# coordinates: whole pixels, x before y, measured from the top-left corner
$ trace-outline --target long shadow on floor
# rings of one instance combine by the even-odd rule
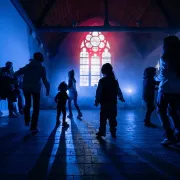
[[[89,146],[85,141],[82,136],[82,135],[79,130],[74,119],[72,117],[71,122],[71,127],[72,141],[74,148],[74,153],[72,153],[76,156],[75,163],[76,163],[74,167],[74,173],[77,177],[78,176],[86,175],[85,168],[86,165],[91,163],[91,156],[85,152],[88,148],[89,150]],[[82,130],[83,132],[83,129]]]
[[[178,154],[180,155],[180,144],[175,144],[175,145],[164,147],[167,149],[171,151],[173,151]]]
[[[78,178],[83,175],[84,175],[84,165],[85,163],[89,163],[91,162],[91,158],[89,156],[85,156],[84,147],[87,148],[89,147],[83,139],[73,119],[71,119],[71,134],[70,134],[66,136],[66,128],[62,128],[61,136],[60,139],[60,143],[53,163],[52,164],[51,170],[49,174],[48,180],[60,180],[58,179],[65,180],[70,179],[74,177],[78,176]],[[66,144],[66,141],[70,143]]]
[[[65,133],[69,127],[62,127],[62,129],[60,137],[59,145],[56,151],[56,153],[55,157],[52,157],[51,165],[50,170],[48,177],[48,180],[54,180],[59,179],[64,180],[68,179],[66,177],[66,150],[67,152],[66,143],[66,135]]]
[[[46,179],[48,173],[48,169],[50,161],[51,154],[53,149],[55,136],[56,135],[57,127],[55,127],[51,133],[44,148],[41,153],[35,165],[32,169],[28,174],[28,180],[36,180],[34,179],[42,180]],[[33,156],[32,157],[33,159]]]
[[[107,141],[101,138],[98,138],[99,143],[101,148],[105,154],[112,162],[121,172],[121,173],[125,174],[129,176],[132,172],[132,177],[134,173],[135,174],[139,174],[143,175],[145,171],[145,174],[151,173],[151,177],[158,178],[175,178],[179,177],[179,169],[173,165],[174,164],[169,163],[163,159],[161,159],[148,152],[144,150],[139,148],[135,148],[131,145],[133,150],[138,158],[136,163],[130,163],[124,162],[127,160],[126,157],[127,156],[118,156],[117,153],[123,150],[116,145],[117,144],[110,142],[112,141]],[[85,123],[87,127],[88,130],[90,126],[88,122],[84,121],[82,122]],[[132,159],[134,159],[135,160],[133,155],[131,155]],[[93,130],[91,127],[90,131],[91,133]],[[126,160],[124,161],[123,157],[125,157]],[[122,147],[123,149],[123,145],[122,143]],[[130,155],[128,155],[129,157],[130,159]],[[116,143],[118,143],[117,140]],[[142,170],[142,174],[141,173]]]
[[[84,147],[85,149],[85,156],[86,158],[88,154],[92,159],[93,156],[93,161],[88,163],[87,160],[83,162],[84,166],[84,174],[90,176],[90,175],[94,176],[95,179],[101,179],[105,180],[110,179],[122,179],[122,177],[118,170],[114,165],[115,164],[109,164],[109,162],[104,163],[100,163],[97,161],[102,160],[102,153],[98,152],[96,148],[97,148],[97,144],[93,144],[92,139],[90,141],[86,140],[86,137],[83,137],[81,136],[86,133],[82,133],[84,134],[80,133],[78,128],[74,120],[72,120],[71,123],[71,127],[76,133],[76,137],[80,137],[79,140],[82,140],[83,144],[79,144],[75,142],[78,140],[74,138],[74,146],[75,150],[80,146]],[[88,130],[87,130],[80,125],[80,127],[87,133],[85,134],[93,133],[91,132],[88,133]],[[76,156],[79,163],[82,163],[82,159],[78,159],[78,156]],[[114,153],[113,151],[110,153]],[[76,154],[78,154],[77,151]],[[106,160],[108,161],[107,158]]]
[[[137,154],[142,160],[143,161],[147,162],[152,168],[156,169],[157,172],[163,176],[169,179],[179,179],[180,175],[179,167],[175,167],[177,166],[172,162],[168,161],[165,157],[169,155],[167,154],[163,156],[159,156],[155,155],[154,154],[144,150],[145,149],[139,148],[135,148],[135,151]],[[170,151],[169,152],[170,154]]]

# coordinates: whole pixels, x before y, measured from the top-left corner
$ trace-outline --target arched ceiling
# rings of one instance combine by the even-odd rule
[[[130,27],[180,27],[180,13],[179,9],[180,5],[180,0],[108,0],[108,4],[109,20],[115,22],[121,26]],[[104,18],[104,0],[41,0],[19,0],[20,3],[35,26],[35,27],[50,26],[73,26],[78,24],[90,18],[95,17],[100,17]],[[158,46],[162,40],[163,37],[168,34],[162,33],[129,33],[137,46],[142,56],[145,56]],[[44,32],[39,34],[52,54],[55,54],[57,48],[63,39],[66,37],[67,33],[52,32]]]

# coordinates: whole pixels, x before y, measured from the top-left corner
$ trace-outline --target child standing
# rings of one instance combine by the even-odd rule
[[[103,65],[101,71],[104,77],[99,81],[97,89],[96,94],[95,106],[101,105],[100,119],[100,123],[99,132],[95,134],[100,137],[106,135],[106,125],[107,119],[109,119],[110,129],[111,134],[113,138],[116,138],[116,129],[117,123],[116,119],[117,113],[117,97],[123,102],[125,102],[118,82],[115,77],[111,64],[107,63]]]
[[[56,123],[57,127],[60,123],[60,117],[62,111],[63,117],[63,124],[61,125],[66,126],[68,125],[66,121],[66,104],[68,97],[67,92],[66,92],[68,88],[67,84],[64,82],[63,82],[61,83],[60,84],[58,88],[58,91],[61,91],[56,95],[55,100],[56,104],[57,102],[57,112]]]
[[[147,109],[144,121],[144,125],[147,127],[155,127],[155,126],[151,121],[151,115],[155,108],[154,106],[155,90],[159,89],[156,86],[160,83],[156,81],[155,80],[154,78],[156,74],[156,68],[152,67],[147,67],[144,72],[143,85],[143,93],[142,97],[145,103],[146,103],[146,107]]]
[[[78,112],[78,114],[77,118],[81,118],[82,116],[82,114],[79,107],[77,103],[77,99],[78,95],[76,87],[76,81],[74,76],[75,76],[74,70],[70,70],[68,74],[69,78],[68,84],[69,96],[68,104],[69,112],[68,118],[72,118],[73,116],[72,111],[71,102],[74,101],[74,105],[76,108]]]

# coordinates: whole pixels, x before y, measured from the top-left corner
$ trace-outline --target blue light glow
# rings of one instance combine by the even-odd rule
[[[130,95],[132,93],[132,89],[129,88],[127,91]]]
[[[129,87],[127,88],[125,88],[124,91],[126,94],[131,95],[135,92],[134,91],[133,88]]]

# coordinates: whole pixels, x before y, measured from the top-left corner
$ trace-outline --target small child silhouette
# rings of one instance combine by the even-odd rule
[[[67,91],[68,87],[66,83],[64,82],[60,83],[60,84],[58,88],[59,93],[57,94],[55,98],[55,102],[57,103],[57,112],[56,121],[56,125],[57,127],[60,123],[60,117],[62,111],[63,117],[63,124],[61,125],[65,126],[69,126],[68,125],[66,121],[66,103],[68,99]]]
[[[100,137],[106,135],[106,123],[107,119],[109,119],[110,129],[111,134],[113,138],[116,138],[116,129],[117,123],[116,119],[117,113],[117,97],[123,102],[125,102],[118,82],[115,77],[113,70],[113,67],[108,63],[107,63],[103,65],[101,70],[104,77],[99,81],[97,89],[96,94],[95,106],[101,105],[100,120],[100,124],[99,131],[96,135]]]
[[[151,115],[154,110],[155,110],[154,101],[155,95],[155,91],[159,88],[155,87],[160,83],[154,80],[156,79],[154,78],[156,74],[156,68],[152,67],[149,67],[144,70],[143,87],[143,93],[142,97],[145,103],[146,103],[146,107],[147,109],[144,121],[144,125],[147,127],[155,127],[155,126],[151,121]]]

